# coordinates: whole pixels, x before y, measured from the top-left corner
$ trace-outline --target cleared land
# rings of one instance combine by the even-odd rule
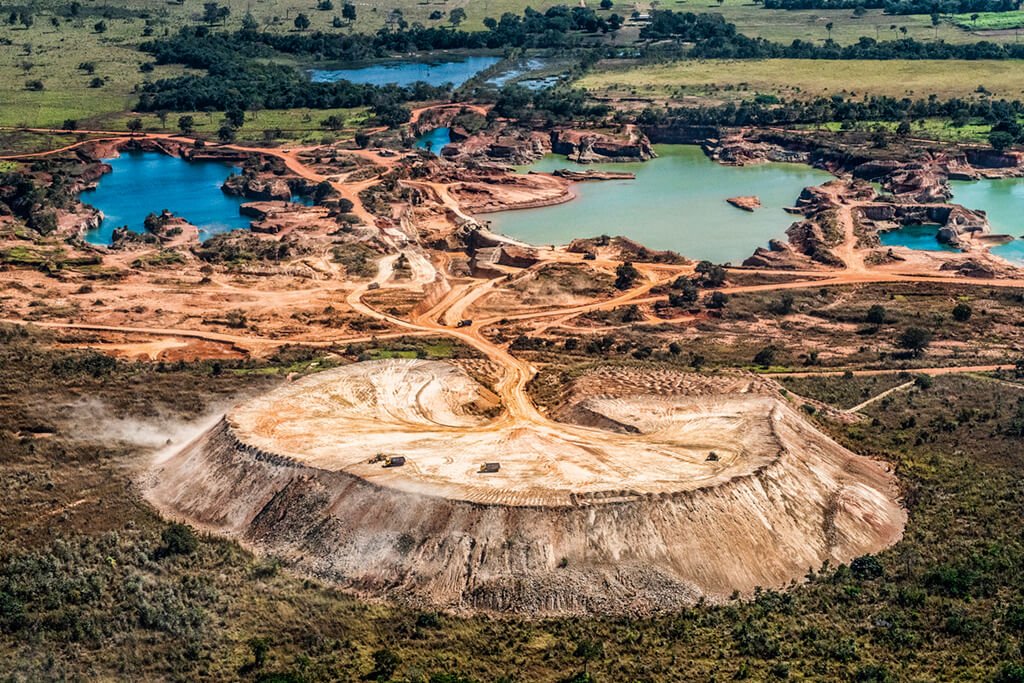
[[[896,97],[926,98],[933,93],[941,98],[971,96],[981,85],[996,97],[1019,98],[1024,94],[1020,63],[1013,61],[905,60],[878,61],[866,60],[778,60],[707,60],[629,67],[611,65],[580,80],[579,85],[598,95],[615,98],[636,97],[659,99],[679,99],[689,96],[715,97],[724,100],[749,98],[756,94],[772,94],[789,98],[803,98],[841,94],[846,96],[885,95]]]

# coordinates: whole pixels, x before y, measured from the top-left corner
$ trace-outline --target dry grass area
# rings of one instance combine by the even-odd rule
[[[773,60],[694,60],[637,67],[612,63],[606,68],[585,76],[578,84],[598,96],[613,98],[635,97],[668,100],[697,96],[723,100],[750,98],[757,94],[772,94],[789,98],[805,98],[836,95],[853,96],[882,95],[925,99],[933,93],[941,99],[972,96],[981,85],[998,97],[1020,99],[1024,94],[1018,63],[1013,61],[893,60],[883,62],[867,60]]]

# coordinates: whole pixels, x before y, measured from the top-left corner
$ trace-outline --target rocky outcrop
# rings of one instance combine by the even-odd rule
[[[735,207],[745,211],[752,212],[761,207],[760,199],[756,196],[740,196],[736,197],[728,198],[724,201]]]
[[[600,171],[590,170],[580,171],[568,169],[559,169],[552,172],[554,176],[565,178],[574,182],[596,181],[607,180],[633,180],[637,177],[634,173],[626,172],[620,172]]]
[[[725,133],[722,137],[710,138],[703,142],[704,151],[712,159],[722,164],[739,166],[769,162],[810,163],[810,154],[804,150],[788,148],[772,142],[750,139],[747,135],[753,131],[741,129]]]
[[[227,194],[262,201],[289,201],[293,195],[292,188],[285,179],[251,172],[244,172],[240,174],[233,174],[229,176],[222,186],[222,190]]]
[[[606,134],[574,130],[556,130],[551,133],[551,148],[554,153],[561,154],[578,163],[641,161],[649,160],[657,156],[645,135],[632,128],[621,138],[616,138]]]

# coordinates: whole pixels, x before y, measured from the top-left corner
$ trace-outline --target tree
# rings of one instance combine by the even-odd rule
[[[105,33],[108,27],[105,21],[101,20],[95,23],[93,27],[96,33],[101,34]]]
[[[616,277],[614,285],[617,289],[624,290],[629,289],[640,275],[639,271],[636,269],[632,263],[627,261],[616,267]]]
[[[177,124],[179,129],[183,134],[188,135],[194,131],[194,117],[190,115],[184,115],[179,118]]]
[[[401,663],[401,659],[392,651],[388,649],[379,649],[373,653],[374,668],[371,672],[369,677],[384,681],[389,680],[395,671]]]
[[[931,342],[932,336],[931,332],[921,327],[912,326],[905,329],[900,336],[898,340],[898,345],[903,348],[909,351],[915,356],[920,356]]]
[[[706,302],[706,307],[714,309],[719,309],[724,308],[728,300],[727,295],[720,291],[716,291],[711,293]]]
[[[368,133],[362,132],[357,132],[354,137],[354,141],[358,149],[366,149],[370,142],[370,137]]]
[[[230,8],[226,7],[221,7],[218,2],[207,2],[203,4],[204,9],[202,17],[205,23],[212,25],[218,22],[225,23],[230,14]]]
[[[466,20],[467,16],[465,10],[461,7],[456,7],[449,12],[449,21],[453,27],[457,27]]]
[[[906,120],[902,120],[898,125],[896,129],[896,133],[900,136],[904,137],[910,135],[911,131],[911,127],[910,122]]]
[[[881,325],[885,323],[886,319],[886,310],[881,304],[873,304],[867,311],[865,318],[866,322],[873,325]]]
[[[613,0],[600,0],[600,8],[607,11],[612,9],[614,5]]]
[[[761,349],[754,357],[753,361],[756,365],[767,368],[773,365],[777,351],[775,347],[770,345]]]
[[[411,111],[407,108],[394,102],[385,102],[374,106],[374,112],[380,122],[389,128],[395,128],[409,121],[411,117]]]
[[[164,545],[164,550],[165,555],[185,555],[192,554],[198,547],[198,540],[190,527],[186,525],[178,523],[172,523],[162,531],[161,535]]]
[[[724,268],[709,261],[704,260],[698,263],[695,270],[699,277],[700,284],[705,287],[718,287],[725,283],[726,277],[726,272]]]
[[[356,21],[357,17],[357,13],[356,6],[350,2],[346,2],[342,8],[342,17],[350,23]]]
[[[332,0],[318,0],[317,9],[323,11],[331,11],[335,8]]]
[[[988,134],[988,141],[992,148],[998,152],[1002,152],[1014,144],[1014,139],[1013,135],[1005,131],[994,130]]]
[[[142,120],[136,117],[132,119],[127,122],[127,128],[129,132],[133,135],[137,134],[142,130],[143,126]]]
[[[574,656],[580,658],[584,661],[584,672],[589,674],[589,666],[591,661],[601,658],[604,654],[603,642],[586,639],[578,641]]]
[[[34,23],[34,18],[32,14],[26,13],[22,13],[20,16],[20,21],[24,28],[28,29],[32,27]]]
[[[245,111],[236,107],[227,110],[225,113],[225,119],[226,123],[236,130],[242,127],[245,121]]]
[[[269,650],[269,644],[264,638],[252,638],[247,642],[253,655],[253,668],[257,669],[261,669],[264,665],[266,661],[266,656]]]
[[[850,569],[853,576],[858,579],[863,580],[869,580],[879,578],[883,575],[884,571],[882,565],[875,556],[869,554],[852,559],[850,565]]]
[[[344,118],[335,114],[327,117],[326,119],[322,120],[320,125],[325,128],[333,131],[337,131],[344,127]]]
[[[105,83],[104,79],[98,76],[91,79],[89,85],[90,88],[101,88]]]
[[[834,22],[828,22],[825,27],[827,31],[828,35],[828,40],[831,41],[832,39],[832,33],[834,26]]]
[[[973,312],[971,306],[963,302],[959,302],[953,308],[952,313],[954,320],[961,322],[965,322],[971,318]]]
[[[304,31],[309,28],[311,23],[308,17],[303,13],[299,13],[294,20],[294,24],[296,28],[300,31]]]
[[[230,143],[234,141],[236,136],[236,129],[229,125],[222,125],[218,131],[218,138],[223,143]]]
[[[242,21],[242,30],[251,33],[256,31],[259,26],[258,22],[251,12],[247,12]]]
[[[77,120],[68,118],[64,120],[62,128],[68,131],[72,131],[78,128],[78,124]]]

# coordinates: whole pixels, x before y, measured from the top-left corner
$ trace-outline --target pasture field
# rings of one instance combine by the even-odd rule
[[[953,23],[957,26],[969,31],[980,31],[1009,30],[1024,27],[1024,11],[1014,11],[1010,12],[989,12],[973,14],[958,14],[953,17]]]
[[[1014,61],[902,60],[879,61],[868,60],[699,60],[639,66],[609,63],[604,68],[583,77],[577,84],[597,96],[614,99],[635,98],[664,102],[696,97],[722,101],[749,99],[758,94],[770,94],[788,98],[807,98],[836,95],[855,97],[870,95],[886,95],[894,97],[926,98],[933,93],[940,98],[980,96],[978,90],[981,85],[994,97],[1017,99],[1024,97],[1024,81],[1021,77],[1020,64]]]
[[[862,17],[855,17],[852,10],[768,10],[748,0],[726,0],[722,3],[693,0],[670,0],[660,4],[659,8],[683,11],[720,13],[729,21],[737,25],[739,31],[748,35],[786,44],[796,39],[821,42],[830,37],[826,26],[832,22],[831,38],[840,44],[852,44],[864,35],[881,41],[902,38],[900,27],[906,27],[906,37],[923,41],[940,39],[950,43],[969,43],[982,39],[945,21],[936,28],[932,26],[929,15],[887,15],[880,9],[868,10]]]

